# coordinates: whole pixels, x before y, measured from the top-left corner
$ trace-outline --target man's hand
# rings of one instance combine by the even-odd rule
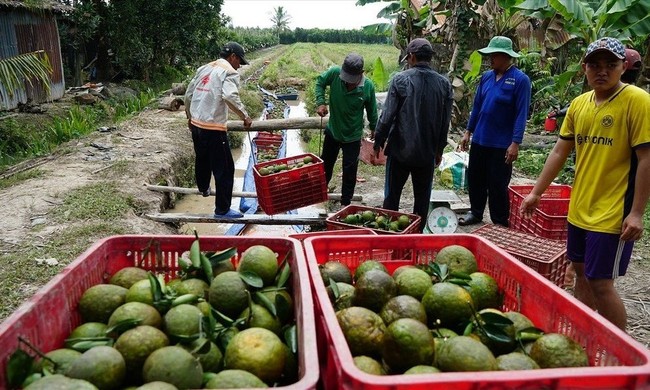
[[[252,119],[249,117],[245,117],[243,121],[245,129],[246,128],[250,128],[250,127],[252,123]]]
[[[317,109],[316,113],[321,117],[323,117],[327,115],[329,111],[328,110],[326,105],[320,105]]]
[[[513,142],[508,148],[506,152],[505,159],[505,163],[507,164],[511,164],[515,161],[517,160],[518,156],[519,145],[518,144]]]
[[[466,130],[459,144],[460,151],[466,151],[469,149],[470,137],[471,133],[467,130]]]
[[[643,224],[642,215],[636,214],[631,212],[623,221],[620,239],[624,241],[635,241],[641,238],[643,231]]]
[[[537,195],[531,193],[524,199],[520,206],[519,213],[526,219],[532,218],[533,213],[538,206],[540,201],[541,197]]]
[[[381,147],[376,143],[373,146],[373,151],[374,157],[375,159],[379,159],[379,156],[383,148]],[[374,132],[372,134],[374,137]]]

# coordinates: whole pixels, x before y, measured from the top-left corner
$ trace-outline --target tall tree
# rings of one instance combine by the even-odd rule
[[[282,6],[279,6],[273,9],[274,13],[271,18],[271,22],[273,23],[273,27],[279,39],[280,33],[284,31],[289,29],[289,23],[291,20],[291,16],[287,12]]]
[[[152,2],[147,0],[121,0],[110,2],[110,21],[109,26],[111,47],[115,53],[115,59],[122,70],[127,76],[147,79],[155,72],[166,66],[170,66],[192,62],[213,46],[219,46],[221,42],[217,32],[221,24],[220,11],[223,0],[161,0]]]
[[[385,34],[391,33],[392,37],[393,45],[401,50],[398,60],[404,57],[407,44],[412,39],[421,36],[427,21],[433,13],[430,12],[430,4],[433,0],[428,0],[423,3],[419,10],[414,7],[411,0],[398,0],[394,1],[386,0],[358,0],[355,5],[360,6],[372,3],[384,2],[388,5],[378,12],[377,18],[382,18],[389,19],[392,23],[378,23],[364,26],[363,31]]]

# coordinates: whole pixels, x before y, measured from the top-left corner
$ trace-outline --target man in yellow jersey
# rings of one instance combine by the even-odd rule
[[[235,168],[226,130],[226,123],[229,108],[243,120],[245,128],[251,127],[252,121],[239,97],[239,74],[236,69],[248,64],[244,57],[244,48],[236,42],[228,42],[221,51],[219,59],[200,67],[189,84],[185,97],[185,109],[188,119],[196,156],[195,167],[195,179],[199,191],[206,197],[210,195],[211,174],[215,181],[215,205],[214,216],[221,218],[239,218],[243,216],[239,211],[230,208],[233,189]]]
[[[624,331],[627,317],[625,307],[614,286],[614,279],[625,274],[628,266],[634,241],[641,237],[643,230],[643,216],[650,193],[650,95],[640,88],[621,82],[621,76],[626,69],[625,48],[617,39],[606,37],[591,43],[587,48],[582,66],[591,90],[573,99],[561,128],[559,139],[550,154],[532,192],[523,200],[520,211],[524,217],[531,217],[540,200],[542,194],[559,172],[573,148],[576,152],[575,176],[568,214],[567,256],[574,266],[576,273],[575,296]]]

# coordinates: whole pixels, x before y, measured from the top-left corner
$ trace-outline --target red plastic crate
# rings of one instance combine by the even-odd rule
[[[64,269],[0,325],[0,388],[6,388],[6,365],[9,357],[18,346],[18,335],[26,338],[42,351],[46,352],[62,347],[65,339],[73,329],[82,322],[77,310],[77,304],[84,291],[94,285],[107,282],[116,271],[129,266],[136,266],[162,274],[169,278],[174,277],[179,270],[178,261],[183,252],[188,251],[195,237],[188,236],[115,236],[104,239],[96,243]],[[201,250],[214,251],[237,247],[236,264],[242,252],[252,245],[265,245],[277,253],[280,262],[286,256],[292,270],[291,284],[294,297],[294,310],[298,331],[298,347],[299,379],[295,383],[281,388],[289,390],[316,389],[319,378],[312,296],[303,252],[299,241],[289,238],[239,237],[222,236],[205,236],[200,238]]]
[[[521,231],[534,234],[541,237],[558,240],[565,240],[567,236],[567,217],[571,191],[571,186],[565,185],[552,185],[543,193],[538,207],[533,213],[532,218],[528,219],[523,218],[519,213],[519,209],[523,200],[533,189],[534,185],[510,185],[509,190],[510,207],[509,222],[510,228]]]
[[[378,234],[372,229],[364,228],[359,228],[355,229],[329,230],[304,233],[289,234],[289,237],[297,239],[302,243],[303,243],[305,239],[312,237],[327,236],[344,236],[364,234],[365,235],[374,235]],[[365,260],[370,260],[370,259],[382,261],[389,260],[392,258],[392,251],[380,250],[372,250]],[[329,260],[336,261],[340,254],[333,254]]]
[[[274,147],[279,148],[283,142],[283,138],[282,134],[278,134],[267,132],[258,132],[256,136],[252,139],[256,150],[262,150],[266,151],[271,149]]]
[[[269,215],[276,214],[306,206],[323,202],[328,199],[323,162],[319,157],[313,154],[308,153],[291,157],[272,160],[256,164],[253,171],[254,179],[258,197],[258,202],[263,211]],[[263,176],[259,174],[259,169],[272,165],[285,164],[290,165],[300,163],[307,156],[312,157],[312,163],[301,167],[270,174]]]
[[[357,229],[331,230],[327,230],[310,232],[290,234],[289,237],[294,238],[298,240],[302,243],[306,239],[311,237],[328,236],[335,235],[342,236],[351,235],[357,235],[361,234],[366,235],[377,235],[372,229],[364,228],[359,228]]]
[[[268,139],[259,139],[255,138],[254,137],[253,142],[255,144],[256,150],[268,150],[274,148],[279,148],[282,143],[282,139],[278,140]]]
[[[378,390],[419,389],[452,389],[456,390],[499,389],[650,389],[650,351],[590,309],[492,243],[481,237],[467,234],[429,235],[416,234],[404,236],[378,236],[316,237],[306,239],[304,244],[314,295],[320,371],[325,389],[369,389]],[[425,264],[433,260],[441,248],[453,244],[463,245],[476,255],[479,270],[493,276],[504,294],[504,303],[501,309],[505,311],[516,310],[524,314],[540,328],[548,332],[557,332],[571,337],[584,347],[589,357],[591,367],[545,369],[518,371],[464,372],[437,373],[433,374],[380,376],[364,373],[354,365],[352,356],[338,322],[317,265],[326,262],[331,253],[346,253],[346,257],[338,258],[354,271],[359,263],[359,256],[373,249],[391,250],[395,253],[408,255],[383,263],[391,272],[401,265]]]
[[[565,275],[569,262],[566,257],[566,241],[548,239],[517,231],[497,225],[487,224],[471,232],[485,238],[503,249],[514,257],[557,285],[561,287],[565,287]]]
[[[278,134],[270,132],[262,131],[261,131],[256,134],[255,138],[260,139],[273,140],[277,140],[282,141],[283,137],[283,135],[278,133]]]
[[[340,220],[350,214],[359,213],[368,210],[387,216],[392,220],[396,219],[401,215],[407,215],[412,222],[403,230],[398,232],[384,230],[382,229],[368,228],[379,234],[402,234],[417,233],[421,221],[421,217],[415,214],[405,213],[396,211],[357,205],[348,205],[334,214],[326,218],[326,225],[328,230],[351,229],[367,228],[367,227],[350,224],[344,222]]]

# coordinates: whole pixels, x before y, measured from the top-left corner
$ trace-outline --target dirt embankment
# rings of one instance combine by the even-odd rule
[[[143,214],[159,211],[175,200],[161,193],[147,190],[144,184],[159,184],[176,185],[179,172],[193,168],[193,152],[191,140],[182,111],[147,110],[136,117],[123,123],[110,132],[98,132],[61,146],[55,154],[35,161],[35,167],[18,174],[32,177],[0,190],[0,293],[4,297],[0,306],[0,322],[4,319],[93,242],[103,237],[101,231],[94,231],[97,225],[103,223],[116,231],[133,234],[176,234],[174,227],[146,219]],[[116,190],[133,201],[137,208],[118,220],[100,221],[93,215],[78,219],[55,218],[56,208],[62,205],[67,194],[90,185],[106,186],[107,194]],[[63,243],[70,232],[79,232],[81,237],[74,237]],[[43,263],[43,259],[51,259],[50,265]]]
[[[137,200],[143,211],[158,211],[167,201],[162,193],[148,191],[144,185],[164,182],[172,186],[176,182],[177,170],[187,168],[177,165],[189,162],[193,153],[190,135],[185,126],[184,113],[161,110],[147,110],[138,116],[109,132],[98,132],[79,140],[74,140],[60,148],[58,152],[36,168],[41,172],[38,177],[26,180],[0,191],[0,210],[2,217],[0,228],[3,232],[0,247],[4,252],[21,243],[44,239],[67,226],[48,224],[48,213],[60,203],[65,194],[87,185],[99,182],[113,183],[121,191]],[[153,222],[132,214],[125,222],[130,230],[145,233],[171,233],[171,229],[163,224]]]

